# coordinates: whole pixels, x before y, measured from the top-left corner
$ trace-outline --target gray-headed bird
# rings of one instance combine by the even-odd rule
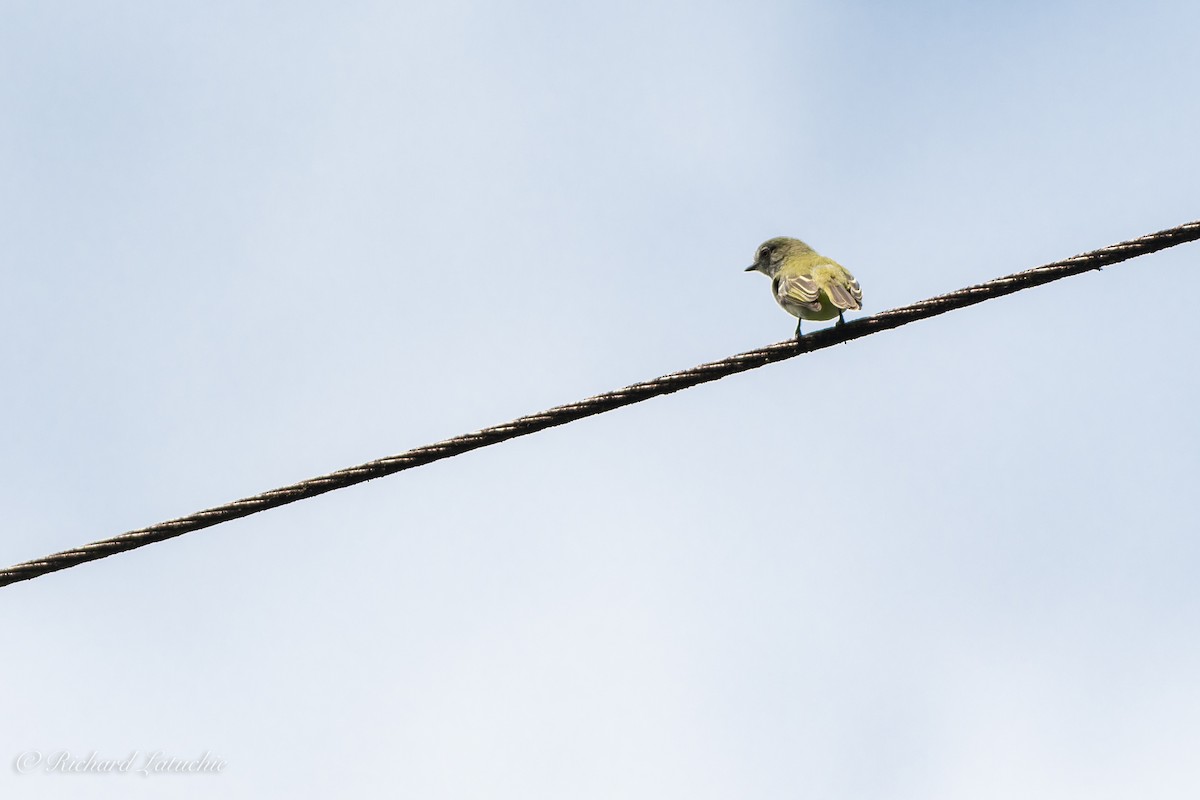
[[[839,326],[844,323],[843,311],[861,309],[862,292],[858,282],[849,271],[833,260],[819,254],[803,242],[793,238],[777,237],[764,242],[757,250],[754,263],[745,271],[758,271],[771,278],[773,295],[780,306],[798,319],[795,335],[800,338],[802,320],[824,321],[837,317]]]

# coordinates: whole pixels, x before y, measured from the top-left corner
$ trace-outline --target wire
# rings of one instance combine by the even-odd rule
[[[594,415],[822,349],[1091,270],[1199,239],[1200,220],[1086,253],[811,333],[797,340],[784,341],[516,419],[512,421],[292,484],[213,508],[16,565],[0,571],[0,587],[134,549],[195,531],[447,458]]]

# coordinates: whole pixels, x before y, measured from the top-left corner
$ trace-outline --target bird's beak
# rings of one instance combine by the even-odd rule
[[[748,267],[743,271],[754,271],[758,269],[758,264],[752,264],[752,265]]]

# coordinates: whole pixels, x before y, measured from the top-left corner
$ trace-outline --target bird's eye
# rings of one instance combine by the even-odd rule
[[[773,250],[769,247],[762,247],[759,252],[759,261],[765,261],[769,260]]]

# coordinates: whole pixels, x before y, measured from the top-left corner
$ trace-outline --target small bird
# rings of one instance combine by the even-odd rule
[[[862,292],[858,282],[849,271],[833,260],[819,254],[801,240],[785,237],[777,237],[764,242],[757,250],[754,263],[744,271],[758,271],[772,278],[772,290],[776,300],[784,310],[798,318],[795,334],[798,339],[801,335],[801,321],[806,320],[823,321],[838,317],[838,325],[844,324],[843,311],[861,309]]]

